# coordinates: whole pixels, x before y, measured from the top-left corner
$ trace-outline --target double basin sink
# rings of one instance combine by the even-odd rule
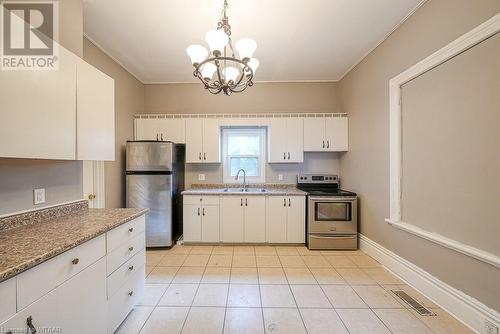
[[[230,193],[264,193],[268,192],[268,190],[263,188],[225,188],[224,187],[223,192]]]

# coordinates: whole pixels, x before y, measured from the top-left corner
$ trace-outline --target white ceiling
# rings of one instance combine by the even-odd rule
[[[258,58],[261,64],[256,74],[256,81],[337,81],[375,47],[421,4],[422,0],[229,0],[229,17],[234,41],[246,36],[256,40],[258,47],[254,57]],[[196,82],[192,75],[192,67],[185,50],[188,45],[198,43],[205,45],[204,36],[207,31],[216,27],[223,0],[84,0],[84,31],[86,36],[144,83],[165,82]]]

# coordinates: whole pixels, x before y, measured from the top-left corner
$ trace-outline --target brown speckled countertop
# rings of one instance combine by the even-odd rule
[[[307,193],[301,190],[297,189],[295,185],[289,184],[249,184],[247,188],[257,190],[265,190],[263,191],[253,191],[247,192],[231,191],[231,189],[240,188],[242,184],[193,184],[190,189],[186,190],[181,193],[183,195],[236,195],[241,196],[243,193],[246,196],[250,195],[271,196],[291,196],[296,195],[301,196],[305,196]]]
[[[120,209],[90,209],[84,207],[65,215],[31,223],[24,222],[18,226],[4,230],[0,229],[0,282],[8,279],[41,263],[106,232],[114,228],[146,213],[148,209],[136,209],[132,208]]]

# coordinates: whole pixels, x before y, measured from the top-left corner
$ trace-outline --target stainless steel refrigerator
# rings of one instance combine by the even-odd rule
[[[182,233],[182,198],[180,194],[184,189],[185,145],[162,141],[128,141],[126,148],[126,207],[137,208],[149,208],[146,218],[146,247],[170,247]]]

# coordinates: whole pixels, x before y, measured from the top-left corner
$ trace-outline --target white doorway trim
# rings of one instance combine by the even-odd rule
[[[384,220],[395,227],[441,245],[500,268],[500,257],[469,246],[459,242],[422,229],[407,222],[402,221],[402,211],[401,207],[402,195],[402,189],[401,185],[402,179],[402,112],[401,97],[402,85],[427,72],[500,32],[500,14],[497,14],[490,19],[465,34],[393,78],[389,81],[390,99],[390,213],[390,218]]]
[[[83,191],[83,198],[89,200],[89,207],[94,208],[105,208],[105,186],[104,161],[83,161],[82,175]]]

